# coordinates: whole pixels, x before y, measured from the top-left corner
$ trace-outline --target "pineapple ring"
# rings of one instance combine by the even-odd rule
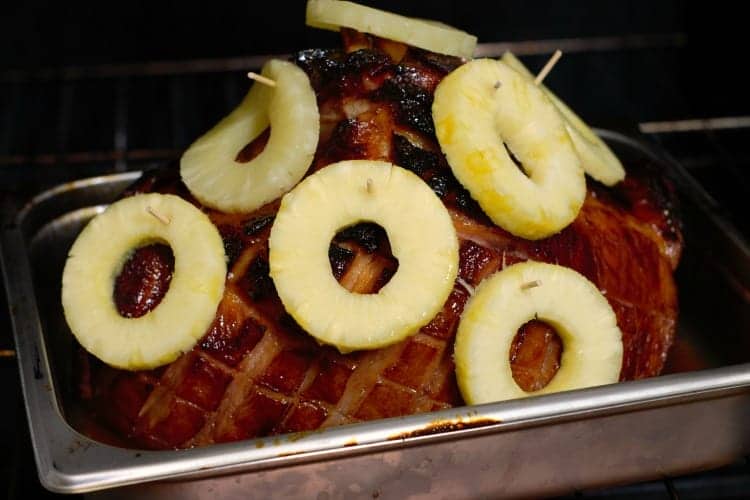
[[[478,404],[544,394],[617,382],[621,368],[623,351],[620,332],[614,311],[596,286],[578,272],[566,267],[538,262],[529,261],[507,267],[481,283],[467,303],[459,323],[455,346],[456,373],[460,391],[468,404]],[[560,368],[548,385],[532,393],[527,393],[516,384],[510,366],[509,353],[514,337],[521,326],[532,319],[541,319],[555,328],[564,344]]]
[[[283,198],[269,237],[270,274],[285,308],[304,329],[322,343],[335,345],[341,352],[377,348],[397,342],[414,333],[432,319],[442,307],[451,292],[458,268],[458,241],[450,216],[441,201],[419,177],[400,167],[381,161],[352,160],[332,164],[307,178]],[[330,241],[340,229],[364,221],[374,222],[386,229],[394,256],[399,262],[398,269],[387,284],[375,294],[352,294],[336,281],[331,271],[328,255]]]
[[[312,162],[318,143],[320,122],[316,97],[306,73],[293,63],[272,59],[263,66],[262,75],[277,82],[274,88],[258,83],[254,84],[240,105],[213,128],[193,143],[182,156],[180,166],[182,179],[192,194],[205,205],[226,212],[250,212],[279,197],[293,187],[305,174]],[[237,153],[249,142],[258,136],[270,125],[272,129],[267,144],[259,155],[245,164],[235,161]]]
[[[435,91],[432,113],[439,143],[455,176],[494,222],[514,235],[528,239],[540,239],[560,231],[575,219],[583,203],[586,193],[585,177],[578,157],[559,113],[541,91],[504,63],[488,59],[476,59],[465,64],[446,76]],[[525,172],[516,166],[504,143],[523,164]]]
[[[407,17],[346,1],[334,0],[308,0],[306,12],[306,24],[313,27],[335,31],[342,27],[346,27],[427,50],[432,52],[467,58],[472,58],[478,40],[475,36],[438,22]]]
[[[213,320],[223,293],[226,274],[226,262],[223,243],[218,231],[205,214],[186,201],[174,195],[143,194],[122,199],[111,205],[84,228],[70,249],[63,273],[62,286],[62,301],[65,317],[73,334],[84,348],[109,365],[128,370],[150,369],[170,362],[189,349],[203,336]],[[114,281],[134,248],[156,241],[169,243],[175,257],[175,267],[168,291],[156,308],[139,318],[126,318],[119,314],[113,299]]]
[[[582,161],[582,167],[592,178],[608,186],[612,186],[625,179],[625,171],[620,161],[603,140],[593,132],[589,126],[572,110],[545,86],[540,84],[539,86],[545,94],[552,102],[566,121],[566,128],[572,140],[576,150]],[[506,52],[501,60],[530,81],[534,81],[535,76],[510,52]]]

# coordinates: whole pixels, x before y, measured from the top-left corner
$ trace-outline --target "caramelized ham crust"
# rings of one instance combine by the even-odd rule
[[[442,311],[413,337],[384,349],[342,355],[332,348],[319,346],[285,313],[268,273],[268,238],[278,201],[249,214],[229,215],[207,210],[222,235],[229,263],[226,291],[211,328],[194,349],[166,367],[141,373],[114,370],[82,352],[78,366],[79,392],[87,412],[85,431],[119,444],[151,448],[181,448],[441,409],[463,404],[456,385],[452,357],[453,341],[459,317],[472,287],[504,266],[530,259],[567,265],[584,274],[601,289],[616,312],[625,343],[621,380],[653,376],[660,372],[674,335],[677,315],[677,297],[672,273],[679,259],[682,241],[675,221],[670,188],[645,166],[628,165],[628,178],[612,190],[592,183],[583,208],[575,223],[551,238],[533,242],[519,239],[493,225],[453,176],[436,142],[430,108],[436,83],[462,61],[348,31],[344,33],[345,50],[307,50],[296,55],[293,60],[308,73],[318,96],[321,115],[321,140],[311,172],[343,159],[385,159],[409,169],[423,178],[448,207],[460,239],[460,277]],[[370,223],[343,230],[331,243],[329,254],[332,272],[344,287],[360,293],[378,291],[398,268],[383,231]],[[154,307],[166,292],[173,263],[171,253],[155,245],[135,254],[120,277],[114,295],[123,315],[139,315]],[[527,389],[543,387],[555,374],[562,348],[558,337],[542,324],[529,324],[517,336],[510,355],[516,380]],[[146,175],[125,194],[156,191],[176,193],[194,202],[173,167]],[[267,133],[238,153],[238,161],[247,161],[262,149]]]

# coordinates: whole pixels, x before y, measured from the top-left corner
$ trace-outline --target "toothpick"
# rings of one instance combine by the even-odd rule
[[[171,221],[169,218],[153,210],[152,207],[148,206],[147,209],[148,213],[150,214],[162,223],[166,225],[168,225]]]
[[[277,85],[275,81],[271,79],[256,73],[252,72],[248,72],[247,77],[257,82],[271,87],[275,87]]]
[[[539,86],[542,82],[551,71],[562,55],[562,51],[558,49],[551,57],[536,77],[534,83]]]
[[[521,287],[522,290],[526,290],[540,286],[542,284],[540,280],[535,280],[522,284]]]
[[[462,285],[467,292],[471,295],[474,295],[476,289],[465,280],[461,277],[459,275],[456,279],[457,282]]]

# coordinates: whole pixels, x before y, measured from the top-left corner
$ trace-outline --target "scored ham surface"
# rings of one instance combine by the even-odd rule
[[[620,378],[625,381],[659,374],[676,329],[677,297],[673,276],[683,246],[669,185],[645,165],[626,165],[628,178],[613,189],[591,182],[584,206],[575,222],[554,237],[533,242],[517,238],[493,225],[452,174],[436,142],[431,114],[432,94],[440,79],[462,61],[344,30],[344,50],[307,50],[292,59],[307,72],[317,93],[321,117],[321,139],[311,172],[343,159],[374,159],[391,161],[420,175],[444,202],[453,219],[460,241],[460,277],[442,311],[413,337],[387,348],[341,355],[335,348],[319,346],[284,310],[268,272],[268,238],[278,200],[250,214],[230,215],[205,209],[222,234],[229,263],[226,290],[212,326],[195,348],[169,365],[151,371],[129,372],[110,368],[81,350],[76,367],[78,394],[85,410],[79,427],[91,435],[120,445],[151,448],[181,448],[435,410],[463,404],[456,384],[452,357],[454,337],[459,317],[473,286],[506,265],[530,259],[561,264],[576,269],[595,283],[614,307],[623,336],[624,354]],[[362,293],[378,291],[398,268],[382,229],[369,223],[341,230],[329,248],[332,273],[348,289]],[[168,288],[174,260],[167,246],[153,245],[136,250],[115,283],[115,301],[123,316],[140,316],[157,305]],[[542,323],[530,322],[519,333],[509,354],[517,383],[529,391],[543,386],[555,374],[563,347],[556,334]],[[144,175],[125,195],[151,191],[176,193],[195,203],[173,166]],[[238,161],[247,162],[261,151],[269,134],[263,134],[238,153]]]

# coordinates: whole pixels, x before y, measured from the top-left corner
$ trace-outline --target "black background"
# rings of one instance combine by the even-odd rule
[[[744,64],[747,60],[746,17],[740,2],[691,2],[678,0],[630,1],[614,0],[536,1],[510,0],[487,2],[467,0],[363,0],[368,4],[404,14],[440,20],[476,34],[481,42],[679,32],[687,35],[688,44],[677,58],[668,60],[668,69],[656,62],[653,72],[647,65],[643,73],[627,77],[641,82],[637,98],[649,103],[642,108],[653,112],[645,119],[737,114],[748,110]],[[0,6],[0,64],[2,69],[24,69],[123,62],[207,58],[269,53],[283,53],[306,47],[336,44],[336,35],[304,27],[304,1],[197,2],[193,1],[63,2],[34,0],[25,2],[9,1]],[[596,84],[591,76],[642,70],[627,60],[616,69],[605,61],[577,71],[576,79],[589,85]],[[605,103],[606,98],[620,99],[629,92],[628,88],[615,88],[598,98],[595,108],[603,106],[621,118],[641,121],[644,117]],[[669,83],[665,85],[663,71],[669,70]],[[576,80],[571,78],[564,83],[573,88]],[[668,87],[670,95],[659,95]]]

